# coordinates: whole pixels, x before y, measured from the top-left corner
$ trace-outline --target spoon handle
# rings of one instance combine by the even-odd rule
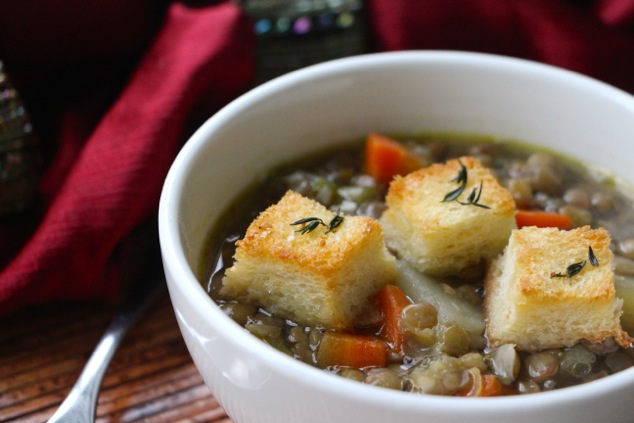
[[[128,331],[137,319],[151,304],[165,288],[164,280],[157,280],[156,276],[152,275],[153,283],[142,283],[144,289],[138,289],[131,296],[120,312],[108,326],[86,364],[78,379],[66,398],[47,423],[55,423],[60,422],[71,423],[79,423],[94,422],[97,402],[100,386],[109,364],[117,348]]]

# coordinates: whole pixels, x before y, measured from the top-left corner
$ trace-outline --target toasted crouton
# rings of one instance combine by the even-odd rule
[[[244,238],[237,242],[234,265],[226,271],[220,293],[223,297],[236,299],[259,305],[276,314],[293,320],[301,325],[320,326],[333,329],[352,329],[371,315],[373,298],[383,285],[395,282],[395,258],[390,255],[385,246],[382,229],[378,221],[368,217],[356,216],[346,216],[337,228],[328,233],[328,225],[336,215],[317,202],[289,190],[280,201],[260,214],[249,227]],[[306,233],[297,232],[304,226],[290,224],[306,217],[318,217],[325,223]]]
[[[609,248],[611,236],[603,229],[591,229],[587,226],[567,231],[550,228],[527,227],[514,231],[504,253],[491,263],[485,282],[485,295],[484,306],[486,322],[486,334],[491,347],[509,343],[515,343],[518,350],[533,351],[570,346],[584,339],[594,343],[612,337],[623,346],[628,346],[631,341],[620,325],[621,306],[622,301],[615,296],[614,275],[612,268],[613,255]],[[590,247],[596,260],[591,260]]]
[[[463,157],[443,164],[437,164],[424,168],[392,181],[386,198],[387,208],[381,219],[388,247],[419,270],[431,274],[443,276],[460,273],[464,269],[497,256],[506,245],[512,229],[516,228],[515,217],[515,205],[512,195],[500,184],[492,173],[473,157]],[[462,164],[466,172],[463,192],[454,199],[446,199],[446,195],[460,187],[461,183],[456,179],[461,172]]]

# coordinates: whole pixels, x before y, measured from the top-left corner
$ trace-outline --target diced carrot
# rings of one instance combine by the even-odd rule
[[[358,369],[371,366],[384,367],[387,365],[387,348],[384,342],[379,337],[333,332],[326,332],[322,338],[316,356],[317,364],[323,368],[336,365],[343,366],[347,366]]]
[[[504,391],[504,387],[500,381],[493,375],[482,375],[482,388],[480,396],[484,397],[488,397],[497,396],[503,395]]]
[[[552,212],[533,210],[518,210],[516,217],[516,222],[518,227],[533,226],[544,228],[549,227],[553,227],[566,230],[572,228],[572,219],[568,216],[563,214]]]
[[[475,369],[477,371],[470,371],[471,376],[478,379],[473,380],[466,386],[460,390],[455,394],[456,396],[475,397],[489,397],[505,395],[505,388],[496,376],[489,374],[485,375],[481,375],[479,371]]]
[[[397,141],[383,135],[372,133],[367,136],[365,150],[365,172],[374,178],[378,183],[388,183],[397,175],[405,175],[422,167],[420,159],[413,154]]]
[[[399,323],[402,311],[405,307],[411,304],[410,300],[406,296],[399,287],[392,285],[384,285],[376,296],[377,304],[383,315],[383,324],[381,329],[379,335],[389,343],[393,350],[397,352],[403,352],[403,346],[405,339],[405,335],[401,328]]]

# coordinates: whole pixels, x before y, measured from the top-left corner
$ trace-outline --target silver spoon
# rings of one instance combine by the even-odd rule
[[[81,423],[94,422],[99,391],[104,375],[115,352],[127,332],[133,325],[139,316],[146,310],[165,288],[164,278],[159,276],[160,272],[151,272],[139,285],[132,293],[119,313],[108,326],[86,364],[78,379],[66,398],[47,423],[55,423],[59,422],[70,423]],[[161,266],[156,266],[162,270]]]

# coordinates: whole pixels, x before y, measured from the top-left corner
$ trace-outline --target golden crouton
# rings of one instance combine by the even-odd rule
[[[337,215],[314,201],[289,190],[280,201],[263,212],[251,223],[244,238],[237,242],[234,265],[226,271],[220,294],[224,297],[243,301],[262,306],[271,312],[290,319],[302,325],[319,326],[334,329],[352,329],[371,315],[373,298],[382,286],[395,281],[395,259],[387,252],[380,223],[372,218],[359,216],[345,216],[339,227],[329,230],[330,223],[338,220]],[[322,220],[294,225],[290,224],[311,216]],[[312,223],[316,226],[312,231],[305,228]]]
[[[484,306],[486,322],[486,334],[491,347],[509,343],[516,344],[518,350],[533,351],[570,346],[583,339],[594,343],[612,337],[623,346],[628,346],[630,342],[628,335],[622,330],[619,319],[622,301],[615,296],[614,275],[612,268],[613,255],[609,248],[611,236],[603,229],[594,230],[587,226],[567,231],[550,228],[527,227],[514,231],[504,253],[491,263],[485,282],[485,295]]]
[[[515,205],[512,195],[500,184],[492,173],[473,157],[462,157],[443,164],[436,164],[411,173],[404,177],[397,177],[392,181],[386,198],[387,208],[381,219],[388,247],[401,257],[423,272],[440,276],[459,274],[461,270],[495,257],[503,250],[507,243],[512,229],[516,228],[515,217]]]

